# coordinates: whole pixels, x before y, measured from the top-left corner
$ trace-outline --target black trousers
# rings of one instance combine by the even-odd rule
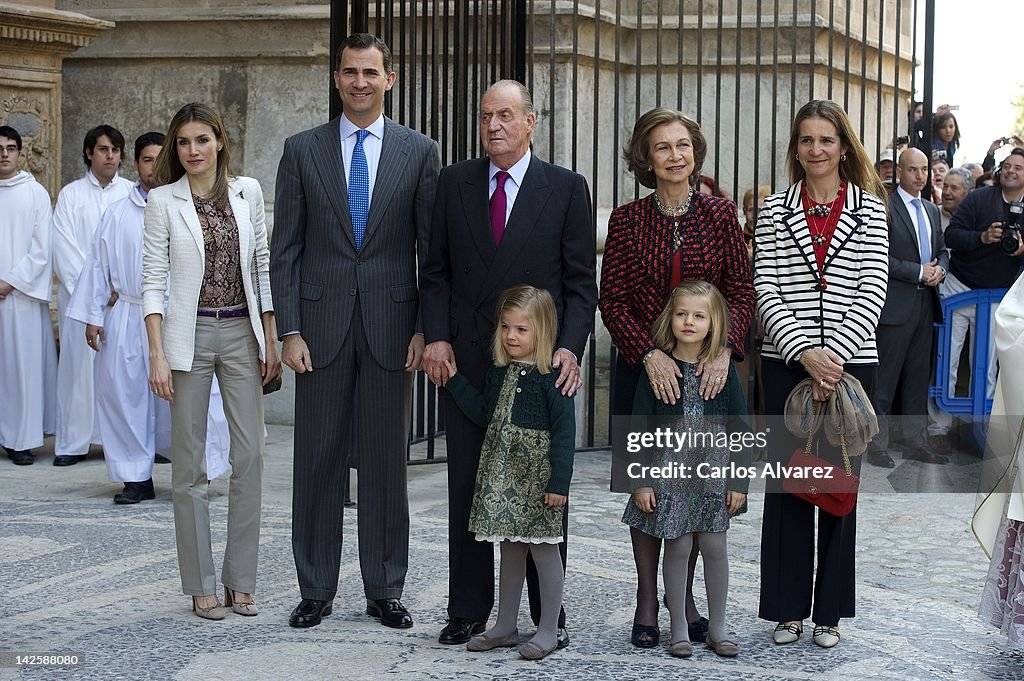
[[[468,527],[481,448],[485,431],[467,419],[448,394],[442,390],[441,394],[446,423],[446,431],[449,508],[449,617],[460,617],[482,622],[487,622],[494,605],[494,547],[492,543],[478,541]],[[482,390],[486,371],[491,360],[476,353],[456,353],[456,357],[459,369],[475,386]],[[540,594],[536,568],[530,555],[527,562],[527,584],[531,615],[535,624],[540,620]],[[562,516],[563,536],[559,549],[564,572],[566,563],[567,551],[568,503]],[[557,626],[565,627],[565,613],[562,607]]]
[[[837,517],[781,490],[781,481],[769,479],[765,496],[761,548],[761,574],[759,618],[779,622],[805,619],[809,616],[818,625],[837,625],[840,619],[855,616],[855,578],[856,506],[847,516]],[[769,443],[769,461],[786,463],[796,448],[805,446],[805,442],[785,431],[781,424],[785,401],[792,389],[808,375],[801,365],[790,367],[781,361],[765,358],[762,362],[762,377],[767,415],[773,420]],[[873,394],[877,366],[847,364],[844,370],[861,381],[867,395]],[[862,457],[851,458],[854,473],[859,475]],[[815,543],[815,518],[817,514],[817,539]]]

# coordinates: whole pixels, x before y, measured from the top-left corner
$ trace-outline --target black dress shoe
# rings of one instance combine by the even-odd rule
[[[705,617],[700,617],[696,622],[688,622],[688,635],[691,642],[696,643],[702,643],[706,641],[709,625],[709,620]]]
[[[115,494],[113,500],[115,504],[135,504],[145,500],[151,500],[155,498],[155,492],[153,486],[152,479],[142,482],[126,482],[122,492]]]
[[[85,458],[84,456],[58,455],[54,457],[53,464],[55,466],[62,467],[71,466],[76,464]]]
[[[31,465],[34,461],[34,457],[31,451],[27,450],[13,450],[7,449],[7,457],[16,465]]]
[[[925,463],[944,465],[948,463],[948,459],[944,456],[935,453],[925,448],[919,448],[904,452],[903,457],[905,459],[919,461]]]
[[[895,468],[895,463],[889,454],[885,452],[869,451],[867,454],[867,462],[875,466],[892,469]]]
[[[465,618],[457,617],[451,617],[447,625],[441,630],[438,640],[440,643],[454,645],[467,643],[473,635],[483,633],[485,627],[485,623],[480,622]]]
[[[656,626],[645,625],[633,623],[631,634],[631,644],[640,648],[653,648],[659,645],[660,641],[660,629]]]
[[[559,627],[557,630],[557,648],[562,649],[568,646],[570,642],[570,638],[568,633],[565,627]]]
[[[289,621],[290,626],[300,628],[316,626],[320,624],[322,618],[331,614],[333,609],[333,600],[328,601],[309,599],[302,599],[290,614]]]
[[[367,600],[366,614],[379,619],[383,625],[394,628],[410,628],[413,624],[413,619],[408,611],[397,598]]]
[[[154,462],[157,464],[171,464],[171,459],[157,452],[154,457]]]

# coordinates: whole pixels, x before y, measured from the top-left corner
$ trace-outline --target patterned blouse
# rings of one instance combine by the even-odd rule
[[[238,231],[234,216],[227,202],[221,207],[212,200],[193,195],[193,201],[201,224],[205,248],[205,265],[202,285],[198,304],[199,308],[221,309],[243,305],[246,301],[240,264],[240,252]]]

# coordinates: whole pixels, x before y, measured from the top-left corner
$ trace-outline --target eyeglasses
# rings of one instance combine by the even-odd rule
[[[19,150],[16,144],[10,144],[8,145],[0,146],[0,152],[12,155],[16,154]]]

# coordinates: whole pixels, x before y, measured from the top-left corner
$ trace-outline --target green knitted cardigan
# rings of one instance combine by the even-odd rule
[[[512,424],[525,428],[550,431],[550,447],[549,456],[552,472],[545,491],[567,496],[572,475],[575,446],[575,415],[573,398],[565,396],[553,385],[558,376],[557,370],[542,375],[534,365],[527,369],[520,368],[511,418]],[[445,387],[464,414],[479,427],[486,428],[491,421],[507,371],[514,368],[510,365],[506,367],[491,367],[486,374],[483,394],[461,373],[456,373]]]

